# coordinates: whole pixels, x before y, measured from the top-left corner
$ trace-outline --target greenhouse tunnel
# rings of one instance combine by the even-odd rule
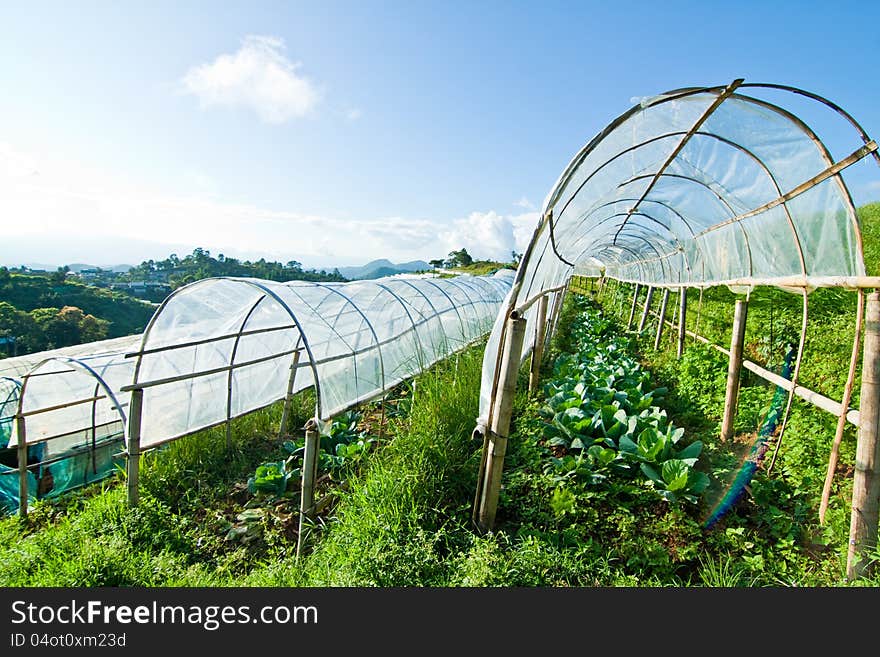
[[[242,278],[208,278],[177,289],[157,309],[142,335],[16,358],[0,370],[13,376],[3,378],[5,467],[2,479],[8,508],[15,497],[24,514],[27,500],[17,496],[26,488],[30,500],[47,497],[111,472],[119,456],[129,453],[133,413],[136,417],[137,453],[224,422],[228,433],[232,419],[276,403],[312,386],[316,390],[315,419],[327,421],[340,412],[377,397],[440,360],[486,335],[510,290],[515,272],[501,269],[493,275],[440,278],[387,278],[346,283],[277,282]],[[41,483],[46,467],[54,468],[56,485],[47,492]],[[65,458],[70,456],[67,475],[60,470]],[[18,456],[27,450],[26,467]],[[82,469],[91,462],[91,473]]]
[[[850,114],[832,102],[810,92],[784,85],[747,83],[739,79],[723,86],[678,89],[641,100],[605,127],[574,156],[546,197],[533,236],[519,264],[510,298],[496,320],[484,356],[479,415],[475,432],[484,437],[483,459],[474,511],[474,522],[485,531],[493,526],[508,426],[507,362],[521,363],[532,349],[535,338],[554,317],[541,315],[534,300],[565,287],[574,275],[626,284],[627,288],[672,291],[723,286],[746,298],[756,286],[774,286],[803,297],[803,326],[798,362],[802,354],[810,291],[823,286],[858,291],[859,305],[868,291],[880,287],[880,277],[866,276],[859,219],[845,176],[854,165],[869,167],[876,181],[877,145]],[[842,406],[827,399],[826,410]],[[797,364],[791,390],[797,390]]]

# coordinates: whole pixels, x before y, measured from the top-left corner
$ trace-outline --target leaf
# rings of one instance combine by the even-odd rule
[[[663,463],[661,470],[662,477],[666,485],[666,489],[673,492],[685,489],[688,484],[690,469],[686,464],[679,460],[671,459]]]
[[[618,443],[619,449],[624,452],[635,454],[638,453],[639,449],[638,445],[627,436],[625,435],[620,438]]]
[[[652,481],[662,486],[665,483],[661,477],[653,467],[646,463],[642,463],[640,467],[641,471]]]
[[[700,494],[707,488],[710,482],[709,478],[705,473],[697,471],[692,471],[689,476],[688,483],[688,491],[694,494]]]
[[[688,465],[694,465],[702,450],[703,444],[701,441],[695,441],[677,453],[676,458],[680,460],[688,462]]]
[[[660,434],[655,430],[651,428],[647,428],[641,432],[638,438],[638,453],[640,457],[647,461],[651,462],[655,462],[663,449],[665,442]]]
[[[569,447],[571,449],[577,449],[582,450],[586,447],[579,437],[575,437],[572,441]]]

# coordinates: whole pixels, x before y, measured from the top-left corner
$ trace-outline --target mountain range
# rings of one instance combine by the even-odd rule
[[[337,267],[338,270],[341,275],[350,280],[361,280],[374,279],[401,273],[429,270],[434,268],[426,262],[419,260],[403,263],[393,263],[386,259],[378,259],[361,266]]]

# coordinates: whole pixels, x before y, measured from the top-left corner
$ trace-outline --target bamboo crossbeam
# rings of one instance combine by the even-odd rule
[[[183,342],[131,352],[124,354],[124,358],[132,358],[145,355],[149,355],[162,352],[196,346],[253,335],[285,330],[298,329],[296,324],[286,325],[247,330],[239,332],[207,337],[201,339]]]
[[[97,401],[108,398],[106,395],[98,395],[78,400],[36,409],[20,413],[15,417],[26,417],[54,411]]]
[[[677,288],[683,286],[690,288],[705,288],[725,286],[770,286],[790,288],[814,288],[833,287],[851,290],[880,288],[880,276],[811,276],[796,275],[773,278],[750,277],[712,281],[677,282],[652,281],[649,285],[659,288]],[[625,278],[615,278],[621,282],[633,284],[647,284],[644,280]]]
[[[120,388],[122,392],[131,391],[158,386],[231,371],[237,369],[247,367],[277,359],[284,356],[296,353],[300,349],[292,349],[265,356],[260,358],[197,372],[190,373],[127,385]]]
[[[522,315],[536,302],[542,298],[546,298],[549,294],[561,291],[565,289],[565,285],[558,286],[546,289],[539,293],[531,297],[526,301],[514,310],[521,315]]]

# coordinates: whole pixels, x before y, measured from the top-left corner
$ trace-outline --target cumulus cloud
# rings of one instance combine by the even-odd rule
[[[464,248],[475,258],[502,261],[510,261],[513,250],[521,254],[528,244],[539,216],[537,212],[530,212],[517,215],[501,215],[492,210],[488,212],[473,212],[468,217],[454,221],[447,230],[441,231],[440,236],[441,241],[449,251]]]
[[[0,143],[0,216],[11,218],[4,226],[4,240],[0,247],[0,262],[42,261],[51,252],[70,260],[114,265],[124,252],[134,259],[163,258],[170,253],[186,254],[196,247],[233,257],[253,259],[298,260],[308,267],[320,268],[356,264],[383,257],[396,262],[445,257],[452,251],[464,248],[476,259],[510,260],[512,251],[523,253],[538,221],[538,212],[504,215],[494,211],[476,212],[448,222],[438,218],[378,217],[349,218],[270,210],[253,204],[228,202],[216,197],[219,184],[196,170],[187,175],[193,195],[189,197],[173,196],[72,161],[64,161],[45,154],[21,152]]]
[[[291,61],[287,56],[284,41],[278,37],[251,35],[244,38],[239,49],[231,54],[222,54],[212,62],[191,67],[182,79],[184,92],[196,96],[202,109],[216,106],[245,107],[254,111],[265,123],[278,124],[308,115],[320,101],[321,93],[310,79],[300,74],[301,63]]]

